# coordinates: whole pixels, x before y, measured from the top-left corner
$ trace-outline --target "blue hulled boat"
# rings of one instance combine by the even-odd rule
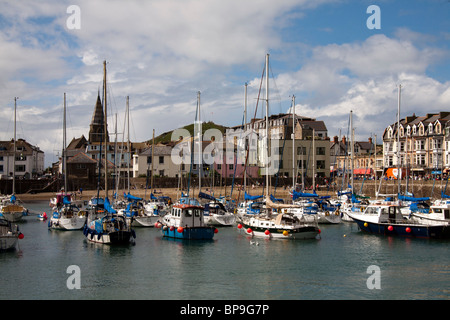
[[[424,238],[450,238],[450,227],[445,224],[429,225],[418,223],[403,216],[401,212],[401,208],[402,206],[397,203],[381,202],[379,203],[371,204],[362,212],[349,212],[347,213],[358,225],[362,231],[375,234]]]
[[[186,204],[175,204],[169,213],[164,216],[158,226],[160,227],[163,235],[165,237],[180,239],[195,240],[211,240],[218,231],[215,227],[206,225],[204,221],[203,210],[205,209],[201,206]]]

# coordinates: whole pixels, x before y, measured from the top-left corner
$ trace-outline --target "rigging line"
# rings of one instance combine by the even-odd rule
[[[274,84],[274,88],[278,98],[279,109],[279,113],[283,113],[280,111],[282,111],[281,104],[281,97],[279,93],[279,92],[275,79],[275,77],[274,77],[271,65],[268,67],[270,68],[270,72],[272,76],[272,79]],[[269,107],[270,109],[270,104]]]

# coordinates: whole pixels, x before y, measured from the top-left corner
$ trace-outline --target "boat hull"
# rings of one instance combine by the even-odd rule
[[[218,214],[213,214],[209,215],[204,215],[205,223],[212,226],[231,226],[235,224],[236,222],[236,216],[233,214],[222,215]]]
[[[353,217],[353,220],[357,223],[359,228],[364,232],[374,234],[394,236],[412,237],[421,238],[450,238],[450,227],[443,225],[430,225],[404,224],[377,223],[364,221]]]
[[[131,221],[131,226],[136,227],[154,227],[154,224],[162,217],[154,215],[156,216],[140,216],[134,217],[132,223]]]
[[[7,212],[3,212],[1,213],[4,219],[10,222],[17,222],[21,221],[24,215],[24,212],[22,211],[11,211]]]
[[[318,215],[318,223],[321,224],[338,224],[342,222],[341,216],[339,212],[319,212]]]
[[[6,235],[4,236],[0,236],[0,250],[3,251],[13,250],[17,247],[16,246],[18,239],[16,235],[12,235],[10,236]]]
[[[215,232],[215,227],[189,227],[183,228],[183,232],[179,232],[177,228],[174,227],[162,226],[161,231],[164,237],[179,239],[194,240],[212,240],[214,236]]]
[[[73,216],[75,217],[67,218],[62,217],[60,218],[51,218],[48,223],[49,229],[58,230],[81,230],[84,226],[86,223],[86,217]]]
[[[99,233],[95,230],[86,227],[82,230],[87,240],[90,242],[105,244],[119,245],[124,244],[130,244],[131,239],[135,237],[133,231],[118,231],[106,233]]]
[[[315,239],[321,231],[315,226],[305,226],[288,230],[287,229],[271,228],[264,228],[252,226],[253,225],[243,224],[241,230],[243,230],[244,234],[254,237],[270,239],[275,239],[298,240]]]

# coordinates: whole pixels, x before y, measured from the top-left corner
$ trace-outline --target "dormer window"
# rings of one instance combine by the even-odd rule
[[[391,126],[388,130],[387,134],[387,138],[390,139],[392,138],[392,135],[393,131]]]
[[[441,134],[441,125],[438,121],[435,125],[435,133],[437,134]]]
[[[424,126],[425,125],[421,124],[419,126],[419,135],[422,136],[424,135]]]
[[[430,123],[428,126],[428,132],[429,134],[433,134],[433,125]]]
[[[407,135],[410,136],[411,134],[411,128],[409,125],[407,128]]]

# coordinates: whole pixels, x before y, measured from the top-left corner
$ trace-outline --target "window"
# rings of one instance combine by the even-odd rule
[[[159,172],[159,176],[163,177],[164,175],[164,170],[160,170]]]
[[[416,140],[416,144],[415,149],[418,150],[425,150],[425,141],[423,140]]]
[[[441,125],[438,121],[438,123],[437,124],[436,122],[435,129],[436,134],[441,134]]]
[[[0,161],[3,161],[4,160],[3,157],[4,156],[0,156]]]
[[[433,125],[430,123],[428,126],[428,130],[429,134],[432,134],[433,132]]]
[[[228,166],[229,170],[233,170],[234,166],[233,164],[229,164],[229,168]]]
[[[19,154],[21,155],[16,155],[15,159],[17,160],[15,161],[26,161],[27,157],[25,155]]]
[[[317,147],[316,150],[316,155],[325,155],[325,147]]]
[[[424,134],[424,127],[422,123],[419,127],[419,135],[423,136]]]
[[[3,172],[4,168],[3,170],[3,165],[0,165],[0,172]]]
[[[149,156],[147,158],[147,164],[151,164],[152,162],[152,158],[153,157]]]
[[[15,167],[15,171],[18,172],[25,172],[26,170],[25,165],[16,165]]]
[[[164,164],[164,156],[159,156],[159,164]]]
[[[325,169],[325,160],[318,160],[317,162],[316,160],[317,169]]]
[[[442,144],[440,143],[443,142],[439,139],[433,139],[433,149],[441,149]]]
[[[423,154],[416,154],[415,159],[416,164],[421,166],[424,165],[425,165],[425,155]]]

